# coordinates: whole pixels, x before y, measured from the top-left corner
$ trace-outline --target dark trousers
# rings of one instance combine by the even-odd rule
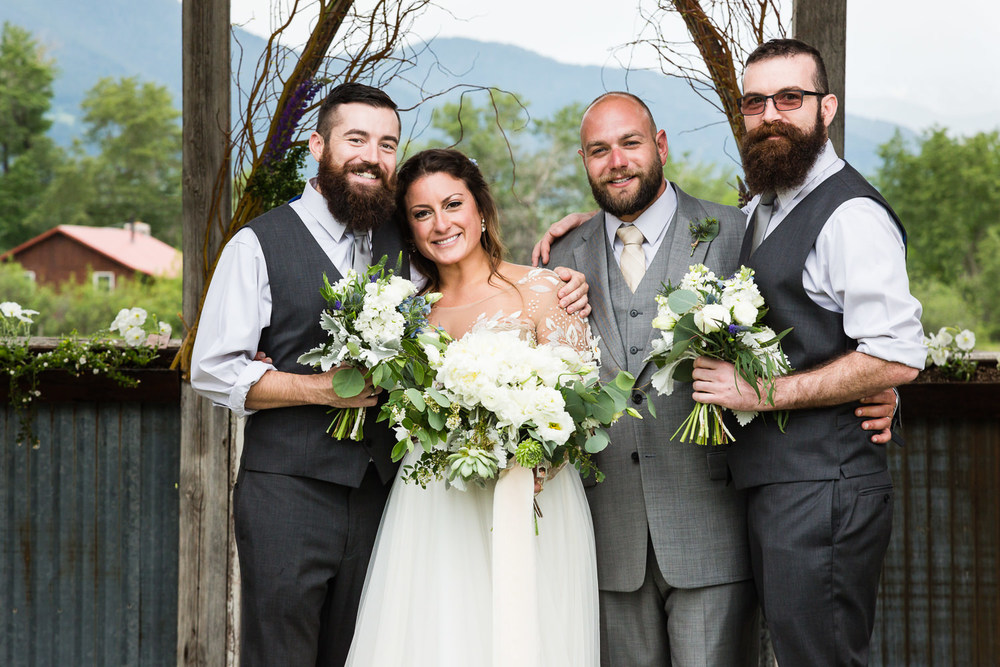
[[[747,490],[749,540],[754,578],[778,663],[782,667],[867,665],[881,568],[891,534],[893,490],[888,470],[874,474],[836,480],[771,484]]]
[[[360,487],[356,489],[314,479],[241,470],[233,495],[234,526],[241,573],[241,618],[240,663],[245,666],[343,666],[351,643],[362,588],[389,487],[380,482],[374,466],[370,466]]]

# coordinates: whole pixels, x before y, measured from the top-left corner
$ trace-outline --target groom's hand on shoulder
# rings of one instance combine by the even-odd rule
[[[578,227],[595,215],[597,211],[570,213],[550,226],[541,239],[534,247],[532,253],[532,265],[536,267],[540,264],[547,264],[549,260],[551,245],[558,238]]]
[[[576,313],[582,318],[588,317],[591,311],[588,296],[589,286],[583,273],[566,267],[556,267],[552,270],[566,283],[556,292],[560,307],[564,308],[569,313]]]

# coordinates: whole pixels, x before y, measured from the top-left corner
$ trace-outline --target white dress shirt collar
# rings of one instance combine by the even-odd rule
[[[329,233],[335,242],[339,243],[347,231],[347,227],[330,213],[326,200],[316,187],[316,178],[314,177],[307,181],[297,207],[300,213],[307,213],[325,230]]]

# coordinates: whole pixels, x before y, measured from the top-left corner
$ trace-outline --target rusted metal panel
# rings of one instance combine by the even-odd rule
[[[932,410],[907,409],[905,426],[906,448],[890,448],[890,465],[896,486],[893,535],[884,566],[872,650],[872,665],[996,665],[1000,659],[1000,626],[998,581],[1000,537],[1000,404],[970,417],[955,394],[978,387],[968,384],[959,392],[940,386],[922,389]],[[912,408],[904,394],[904,409]],[[977,405],[985,405],[981,396]]]
[[[9,406],[0,415],[0,433],[4,434],[0,459],[0,545],[0,663],[10,665],[175,665],[176,644],[178,504],[176,487],[179,463],[179,405],[162,403],[73,402],[40,404],[33,428],[41,441],[37,449],[14,442],[17,425]]]

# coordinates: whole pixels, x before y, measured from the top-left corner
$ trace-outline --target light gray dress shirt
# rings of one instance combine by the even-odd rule
[[[192,354],[191,382],[194,389],[220,406],[227,407],[237,416],[245,416],[256,412],[245,408],[246,396],[250,388],[266,371],[275,369],[273,365],[253,360],[259,348],[260,333],[270,322],[272,301],[265,259],[256,235],[247,227],[236,233],[222,251],[207,293]],[[314,187],[315,178],[306,184],[301,198],[291,203],[292,208],[339,272],[346,274],[351,265],[353,234],[328,211],[326,200]]]
[[[858,352],[922,370],[926,357],[921,321],[922,305],[910,294],[905,262],[905,247],[899,229],[886,210],[873,200],[863,197],[849,200],[836,209],[819,235],[806,260],[803,275],[803,287],[814,303],[833,312],[844,313],[844,334],[858,341]],[[836,155],[832,143],[828,141],[800,187],[778,191],[765,237],[774,231],[791,210],[827,178],[844,168],[845,162]],[[759,195],[747,205],[748,223],[759,201]]]

